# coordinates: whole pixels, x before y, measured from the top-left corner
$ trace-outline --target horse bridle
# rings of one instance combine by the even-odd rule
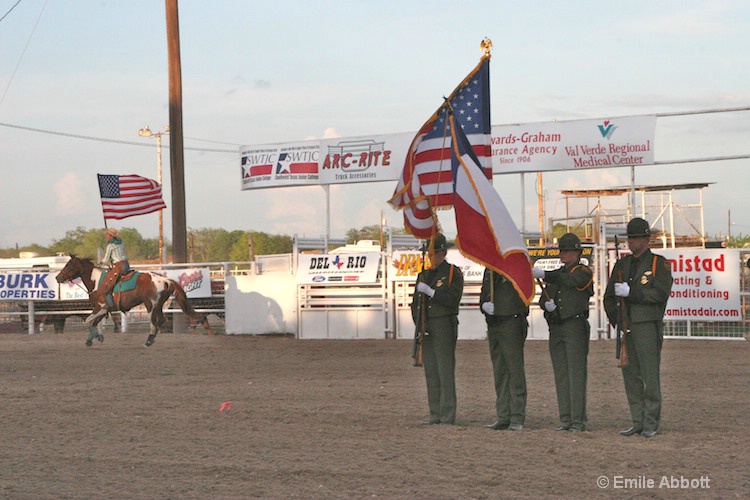
[[[80,261],[75,264],[78,275],[77,277],[81,279],[81,282],[77,283],[74,284],[79,287],[88,294],[92,292],[87,289],[83,283],[83,278],[82,274],[83,274],[81,267]],[[66,282],[74,280],[76,278],[67,278]],[[93,272],[93,267],[92,269],[92,274]],[[94,289],[96,288],[94,285]]]

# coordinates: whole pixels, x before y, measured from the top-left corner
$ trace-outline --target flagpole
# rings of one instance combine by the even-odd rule
[[[325,251],[324,253],[328,254],[328,243],[330,236],[330,184],[326,184],[322,186],[325,193],[326,207],[326,220],[325,243]]]
[[[525,202],[525,176],[524,172],[520,172],[521,194],[521,232],[523,237],[525,238],[526,231]]]

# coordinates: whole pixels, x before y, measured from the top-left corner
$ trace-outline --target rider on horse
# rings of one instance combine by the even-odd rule
[[[118,231],[113,228],[105,228],[105,235],[107,243],[105,254],[101,265],[111,266],[104,278],[97,292],[104,296],[106,303],[102,309],[114,310],[113,290],[120,277],[130,269],[124,246],[118,235]]]

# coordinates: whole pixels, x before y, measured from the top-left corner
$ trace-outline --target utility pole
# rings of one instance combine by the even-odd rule
[[[157,147],[157,182],[162,186],[162,135],[169,132],[169,126],[167,125],[163,131],[154,133],[152,132],[148,126],[138,131],[140,137],[156,137]],[[164,250],[163,225],[163,208],[159,212],[158,226],[159,230],[159,262],[163,264],[166,263],[166,255]]]
[[[167,37],[168,47],[169,89],[169,112],[172,208],[173,262],[178,263],[187,263],[187,232],[185,202],[184,162],[182,115],[182,97],[181,74],[180,45],[178,10],[178,0],[166,0],[166,8]]]

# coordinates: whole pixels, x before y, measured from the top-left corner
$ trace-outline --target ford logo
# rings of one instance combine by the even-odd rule
[[[316,282],[321,282],[325,281],[326,278],[323,276],[314,276],[312,279],[312,281],[318,283]]]

